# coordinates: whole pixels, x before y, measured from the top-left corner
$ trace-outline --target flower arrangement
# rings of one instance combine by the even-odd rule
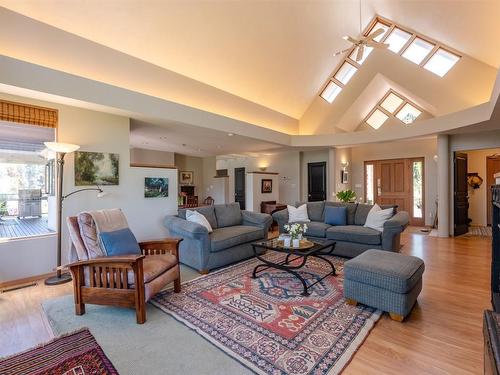
[[[345,202],[352,202],[354,201],[356,197],[356,193],[352,190],[349,189],[347,190],[340,191],[336,193],[336,196],[340,201]]]
[[[291,237],[293,239],[300,239],[302,236],[307,230],[308,229],[307,224],[294,223],[292,224],[286,224],[285,223],[284,228],[288,233]]]

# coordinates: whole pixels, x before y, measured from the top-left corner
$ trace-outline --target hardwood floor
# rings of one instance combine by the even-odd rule
[[[489,287],[491,240],[484,237],[465,237],[453,239],[442,239],[408,231],[402,239],[404,245],[402,253],[418,256],[424,259],[426,265],[423,290],[411,315],[404,323],[393,322],[386,313],[377,324],[345,370],[344,374],[477,374],[483,373],[482,312],[490,307]],[[38,286],[0,294],[0,357],[20,351],[51,338],[51,334],[40,307],[40,301],[73,292],[70,284],[47,288],[41,281]]]

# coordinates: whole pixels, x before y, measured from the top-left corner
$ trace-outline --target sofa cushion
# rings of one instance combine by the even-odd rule
[[[295,206],[298,207],[304,204],[306,204],[307,208],[308,218],[312,221],[319,221],[323,222],[324,220],[324,214],[325,202],[323,201],[319,201],[317,202],[296,202]]]
[[[352,225],[346,226],[333,226],[327,229],[326,233],[326,237],[333,240],[342,241],[352,242],[364,244],[375,245],[381,245],[381,232],[373,229],[360,226]]]
[[[358,256],[346,262],[344,266],[344,276],[346,280],[351,280],[383,289],[404,294],[410,291],[420,280],[425,269],[424,262],[419,258],[392,252],[370,249]]]
[[[210,234],[211,252],[216,252],[224,250],[228,248],[252,241],[256,241],[264,237],[262,228],[260,228],[253,226],[248,226],[239,225],[235,226],[225,227],[216,229]]]
[[[208,206],[204,207],[192,208],[189,210],[193,210],[198,212],[205,216],[209,223],[212,228],[213,229],[217,228],[217,221],[214,206]],[[183,219],[186,219],[186,209],[179,209],[178,212],[178,216]]]
[[[214,206],[215,210],[215,214],[217,221],[217,227],[222,228],[232,226],[241,225],[242,221],[242,216],[240,207],[239,203],[235,202],[236,203],[216,205]]]
[[[339,207],[329,206],[325,208],[324,221],[325,223],[330,225],[345,226],[347,223],[347,207]]]
[[[310,236],[315,237],[324,238],[326,234],[326,230],[331,227],[331,225],[320,222],[313,221],[311,222],[305,223],[307,226],[307,231],[305,232],[305,236]]]
[[[369,204],[365,204],[359,203],[356,209],[354,220],[354,224],[357,225],[364,225],[366,221],[368,214],[373,207],[374,205]]]
[[[355,215],[357,208],[358,204],[356,203],[333,202],[331,202],[327,201],[326,203],[325,201],[325,207],[329,206],[338,207],[346,207],[347,209],[347,225],[354,225],[355,221]]]

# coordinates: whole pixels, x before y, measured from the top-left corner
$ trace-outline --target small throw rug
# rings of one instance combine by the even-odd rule
[[[77,331],[56,338],[49,342],[21,353],[0,359],[0,374],[5,375],[100,375],[113,375],[118,373],[87,328]]]
[[[218,271],[183,284],[181,293],[176,294],[171,291],[165,291],[156,296],[152,302],[157,307],[187,325],[212,343],[256,373],[277,375],[334,374],[340,373],[350,360],[380,316],[380,311],[362,305],[354,306],[346,304],[343,295],[343,258],[331,257],[337,271],[337,276],[329,276],[310,289],[311,296],[302,296],[302,284],[293,276],[281,270],[268,269],[258,274],[256,280],[251,277],[253,269],[260,261],[253,259]],[[306,265],[300,272],[309,285],[331,271],[327,263],[310,257]],[[284,254],[271,253],[266,255],[276,261]]]

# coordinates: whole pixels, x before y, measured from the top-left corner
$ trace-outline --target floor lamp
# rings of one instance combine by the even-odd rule
[[[104,195],[103,190],[98,186],[95,188],[85,188],[74,191],[66,195],[62,195],[63,189],[64,157],[67,153],[71,153],[81,148],[78,145],[55,142],[45,142],[45,146],[50,150],[56,152],[57,156],[57,192],[56,196],[58,213],[57,218],[57,268],[56,275],[45,280],[45,285],[57,285],[71,281],[71,275],[68,273],[62,273],[60,268],[61,266],[61,249],[62,227],[62,217],[63,201],[68,197],[79,192],[86,191],[99,191],[98,198]]]

